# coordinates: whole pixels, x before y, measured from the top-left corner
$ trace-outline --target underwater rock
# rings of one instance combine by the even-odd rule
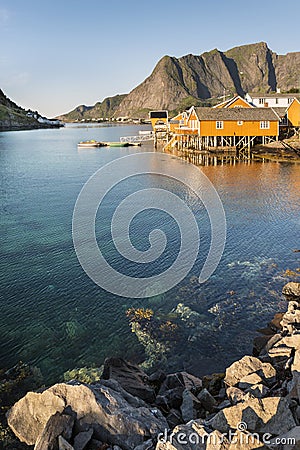
[[[67,382],[74,380],[84,383],[88,384],[93,383],[100,380],[101,377],[103,372],[103,366],[99,367],[88,367],[76,368],[65,372],[64,375],[64,381]]]

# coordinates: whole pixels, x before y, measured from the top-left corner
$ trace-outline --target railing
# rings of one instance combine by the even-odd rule
[[[138,143],[153,140],[154,138],[154,136],[150,134],[146,134],[148,135],[140,135],[132,136],[120,137],[120,142]]]

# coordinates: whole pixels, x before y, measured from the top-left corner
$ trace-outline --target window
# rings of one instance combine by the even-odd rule
[[[259,104],[264,104],[265,103],[265,99],[263,98],[259,98]]]
[[[192,129],[196,129],[198,125],[197,124],[197,120],[191,120],[190,122],[190,126]]]
[[[237,125],[243,125],[243,121],[239,120],[238,122],[237,120]]]
[[[216,121],[216,129],[223,129],[223,121]]]
[[[270,127],[270,122],[268,121],[260,121],[260,129],[269,129]]]

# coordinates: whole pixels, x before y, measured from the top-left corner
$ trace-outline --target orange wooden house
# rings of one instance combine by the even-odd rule
[[[272,108],[242,107],[234,107],[221,108],[201,107],[192,107],[186,113],[182,115],[178,123],[174,124],[172,141],[170,141],[171,146],[177,143],[178,146],[190,146],[197,149],[212,147],[212,148],[223,147],[234,147],[249,148],[255,143],[259,142],[263,144],[278,139],[280,118]]]
[[[294,98],[294,99],[287,109],[287,117],[288,125],[292,127],[299,128],[300,128],[300,101],[296,98]]]

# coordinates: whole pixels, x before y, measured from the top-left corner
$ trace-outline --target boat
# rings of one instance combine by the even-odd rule
[[[99,147],[105,145],[104,143],[93,140],[89,140],[87,141],[82,141],[78,143],[78,147],[89,147],[87,148],[94,147]]]
[[[110,147],[126,147],[130,144],[127,142],[109,142],[106,144]]]

